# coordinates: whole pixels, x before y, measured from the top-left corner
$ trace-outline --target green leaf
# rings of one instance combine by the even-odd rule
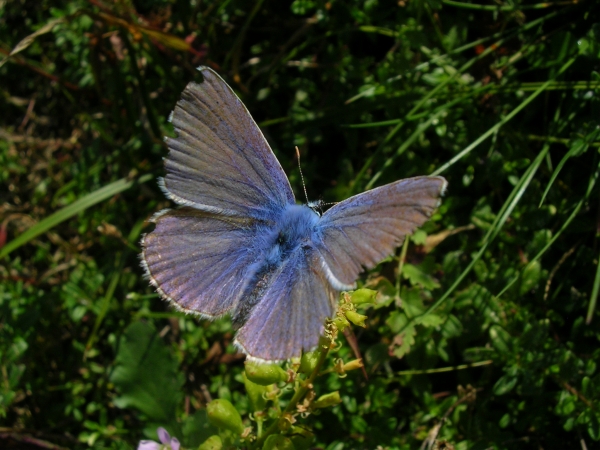
[[[411,326],[406,328],[403,332],[395,336],[393,341],[392,348],[393,348],[392,352],[393,356],[400,359],[410,352],[411,348],[414,346],[415,342],[416,331],[414,327]]]
[[[296,450],[291,440],[285,436],[279,435],[271,435],[266,439],[265,443],[262,448],[264,450]]]
[[[403,274],[404,278],[408,279],[412,285],[419,285],[428,290],[432,290],[440,286],[438,281],[434,277],[429,274],[424,272],[416,266],[408,263],[405,263],[403,267]]]
[[[189,447],[195,447],[204,442],[212,436],[217,434],[218,430],[209,423],[206,409],[201,409],[196,411],[193,415],[187,417],[181,426],[183,437],[183,444]]]
[[[426,327],[437,327],[444,323],[445,318],[439,315],[431,313],[432,314],[427,314],[419,317],[415,322]]]
[[[564,416],[567,416],[571,414],[576,410],[577,406],[577,397],[571,394],[567,391],[562,391],[560,395],[559,401],[555,409],[557,414]]]
[[[291,432],[292,434],[290,438],[292,442],[293,446],[295,450],[308,450],[313,447],[312,443],[314,442],[314,434],[307,429],[303,427],[292,427]]]
[[[399,311],[393,311],[389,316],[386,321],[386,323],[389,327],[392,332],[397,333],[407,324],[408,320],[407,315]]]
[[[591,410],[589,410],[588,413],[590,417],[587,424],[587,430],[591,438],[596,441],[600,440],[600,419],[598,416],[598,414]]]
[[[121,395],[114,399],[114,404],[120,408],[135,408],[156,423],[167,424],[175,422],[177,408],[183,397],[182,389],[183,383],[183,378],[176,360],[151,325],[143,322],[134,322],[128,326],[120,340],[114,370],[110,377],[110,381],[114,384]]]
[[[511,341],[512,339],[510,335],[505,329],[498,325],[492,325],[489,331],[489,335],[493,346],[499,353],[503,355],[507,355],[510,353]]]
[[[407,317],[412,318],[419,316],[424,313],[425,309],[421,295],[422,295],[420,289],[412,288],[402,288],[400,296],[401,297],[402,305],[403,310]]]
[[[311,0],[296,0],[292,2],[291,7],[290,7],[293,14],[299,15],[303,15],[308,13],[316,7],[316,2]]]
[[[521,282],[519,290],[520,295],[523,295],[533,289],[538,285],[541,275],[542,268],[539,260],[535,260],[526,265],[524,269],[521,274]]]
[[[516,385],[518,381],[518,377],[516,371],[511,369],[508,373],[503,376],[499,379],[498,379],[493,388],[494,394],[500,396],[505,394],[511,391]]]
[[[427,238],[427,234],[424,230],[420,229],[414,232],[410,239],[413,242],[417,245],[424,245],[426,242]]]
[[[507,413],[505,413],[500,420],[499,423],[500,428],[505,428],[510,425],[511,421],[511,415]]]
[[[571,431],[573,428],[575,424],[575,418],[571,417],[564,422],[563,426],[564,430],[569,431]]]
[[[443,338],[449,339],[455,337],[460,336],[463,330],[462,324],[456,316],[451,314],[447,317],[441,330]]]
[[[585,426],[589,435],[592,439],[597,441],[600,440],[600,419],[597,413],[591,409],[586,409],[577,419],[577,423]]]

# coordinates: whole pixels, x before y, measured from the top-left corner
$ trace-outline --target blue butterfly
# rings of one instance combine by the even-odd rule
[[[297,204],[287,177],[260,130],[245,107],[229,86],[211,68],[201,67],[204,82],[188,84],[171,117],[177,137],[165,139],[170,151],[165,161],[166,177],[158,181],[164,191],[181,208],[158,212],[152,219],[156,228],[142,239],[142,264],[150,281],[159,294],[180,310],[211,319],[230,313],[236,330],[235,345],[251,359],[259,361],[279,361],[298,356],[316,346],[323,331],[325,319],[333,315],[340,291],[353,289],[360,271],[373,267],[402,243],[403,239],[426,221],[438,205],[447,183],[443,177],[417,177],[398,181],[363,193],[336,204],[321,215],[309,206]]]

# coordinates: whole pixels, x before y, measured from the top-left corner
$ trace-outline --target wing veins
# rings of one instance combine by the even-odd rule
[[[205,105],[208,109],[221,123],[225,124],[225,128],[227,129],[230,141],[235,145],[237,152],[250,166],[254,172],[262,181],[264,186],[268,188],[270,194],[274,193],[269,187],[269,183],[267,183],[264,177],[256,168],[249,159],[244,151],[241,149],[239,144],[235,138],[228,121],[224,120],[222,116],[214,111],[207,103],[200,98],[194,95],[199,101]],[[245,107],[242,104],[243,113],[250,121],[251,126],[254,125],[254,130],[258,135],[259,140],[261,140],[265,147],[265,150],[272,152],[262,133]],[[248,143],[253,151],[260,161],[264,163],[261,153],[257,151],[252,143]],[[276,200],[277,196],[264,196]],[[233,98],[234,102],[237,98]],[[238,98],[239,103],[241,103]]]

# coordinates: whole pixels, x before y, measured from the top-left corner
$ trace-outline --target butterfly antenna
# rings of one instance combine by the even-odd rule
[[[319,204],[322,206],[329,206],[338,204],[340,202],[323,202]]]
[[[298,165],[302,183],[303,188],[307,204],[308,203],[309,203],[307,192],[303,176],[301,168],[300,159],[300,152],[298,147],[297,146],[295,147],[298,161]]]

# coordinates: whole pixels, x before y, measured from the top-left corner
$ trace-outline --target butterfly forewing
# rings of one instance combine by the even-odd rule
[[[272,220],[274,213],[295,200],[286,175],[271,150],[263,135],[243,104],[227,84],[211,69],[205,67],[200,69],[204,78],[203,83],[189,83],[175,109],[171,118],[177,137],[165,139],[170,151],[165,163],[166,173],[164,187],[170,197],[177,203],[217,213]]]
[[[371,268],[388,255],[403,241],[404,237],[426,222],[440,202],[440,197],[447,186],[443,177],[416,177],[391,183],[352,197],[335,205],[324,214],[319,223],[315,236],[314,243],[325,265],[333,285],[352,285],[363,268]]]

